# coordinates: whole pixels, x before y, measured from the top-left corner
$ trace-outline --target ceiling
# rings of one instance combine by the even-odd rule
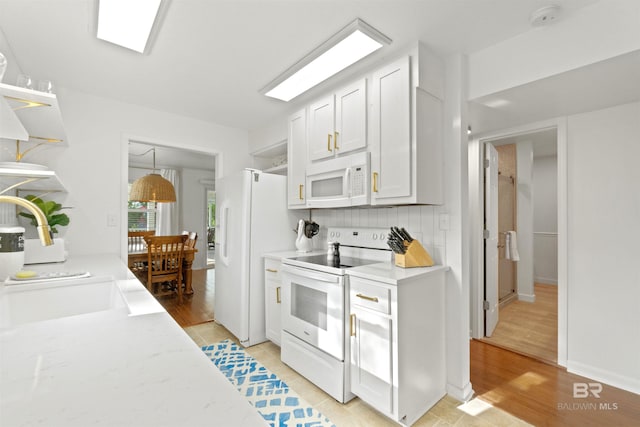
[[[361,18],[392,39],[392,43],[344,72],[338,79],[354,75],[410,43],[420,39],[441,55],[473,52],[532,29],[529,23],[529,14],[550,2],[542,0],[359,0],[166,0],[148,53],[142,55],[97,39],[95,35],[97,0],[0,0],[0,27],[22,71],[37,79],[49,79],[56,85],[147,107],[248,130],[268,125],[271,120],[293,111],[336,82],[328,81],[289,103],[266,98],[259,90],[355,18]],[[554,0],[561,5],[565,16],[597,0]]]
[[[472,100],[469,104],[472,130],[481,132],[491,129],[511,127],[558,117],[601,109],[616,105],[633,102],[640,100],[640,49],[632,52],[533,82]],[[491,119],[498,118],[497,122]]]

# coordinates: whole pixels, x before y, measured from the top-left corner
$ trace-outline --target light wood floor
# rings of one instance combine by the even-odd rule
[[[178,299],[175,295],[171,295],[157,298],[160,303],[181,327],[191,326],[214,320],[213,310],[214,306],[215,278],[215,269],[200,269],[193,271],[192,287],[195,292],[191,295],[184,295],[183,305],[178,303]]]
[[[535,284],[535,291],[536,299],[534,303],[516,300],[499,309],[499,322],[492,336],[483,339],[485,342],[545,361],[557,364],[557,285]]]
[[[555,366],[478,341],[471,340],[471,380],[474,390],[479,398],[525,421],[537,426],[600,426],[640,426],[640,396],[604,384],[599,398],[573,398],[573,385],[577,382],[595,382],[586,378],[568,373],[562,368]]]
[[[537,426],[640,426],[640,396],[604,385],[601,398],[596,401],[585,399],[573,399],[572,394],[574,382],[594,382],[569,373],[563,369],[483,342],[472,340],[470,344],[471,363],[470,372],[475,398],[465,405],[449,397],[443,399],[413,426],[507,426],[511,427],[531,424]],[[304,399],[332,420],[338,427],[361,426],[397,426],[357,398],[345,405],[338,403],[321,390],[281,362],[279,347],[269,342],[251,347],[246,350],[270,370],[278,375]],[[212,280],[207,283],[207,269],[193,275],[194,296],[180,307],[174,302],[165,306],[169,312],[199,346],[216,342],[225,339],[235,339],[224,327],[213,322],[201,323],[202,319],[213,316],[214,285]],[[188,314],[192,307],[197,314]],[[208,270],[211,278],[215,271]],[[596,404],[594,409],[586,404]]]

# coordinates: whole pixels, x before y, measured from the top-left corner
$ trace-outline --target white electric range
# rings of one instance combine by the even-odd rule
[[[354,396],[349,390],[348,380],[349,376],[349,344],[347,326],[349,300],[348,277],[345,272],[350,268],[382,262],[390,262],[393,254],[386,242],[388,230],[379,228],[328,228],[327,241],[340,243],[340,258],[323,255],[301,255],[283,260],[282,301],[282,329],[281,358],[283,362],[297,371],[337,400],[343,403],[351,400]]]

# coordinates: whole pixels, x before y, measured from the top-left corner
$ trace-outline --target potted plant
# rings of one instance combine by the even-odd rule
[[[64,213],[56,213],[65,208],[62,205],[54,201],[45,201],[34,195],[26,195],[25,199],[30,201],[37,205],[43,212],[51,229],[52,233],[57,234],[59,231],[56,226],[68,226],[70,222],[69,217]],[[19,215],[30,219],[33,226],[37,226],[37,222],[35,216],[30,213],[24,212],[20,212]]]

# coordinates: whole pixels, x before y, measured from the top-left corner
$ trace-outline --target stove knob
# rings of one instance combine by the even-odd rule
[[[372,238],[373,240],[377,240],[378,237],[377,234],[373,234]]]
[[[384,240],[385,239],[385,235],[386,234],[382,233],[380,235],[380,240]]]
[[[336,232],[335,235],[335,237],[340,237],[340,232]]]

